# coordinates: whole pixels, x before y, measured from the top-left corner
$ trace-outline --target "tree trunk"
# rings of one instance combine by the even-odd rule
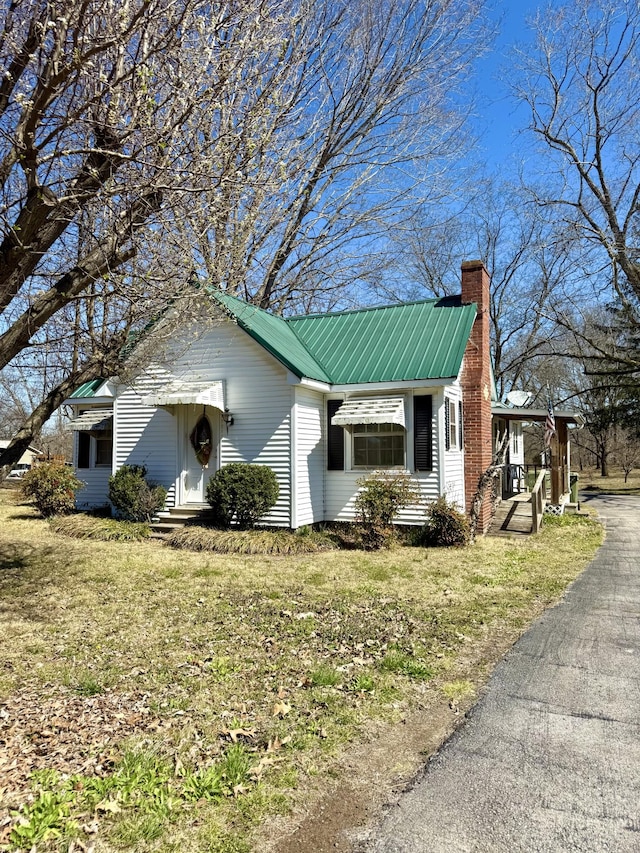
[[[113,339],[113,355],[109,360],[104,353],[99,353],[91,358],[78,370],[64,379],[60,384],[50,391],[44,399],[33,411],[13,437],[7,448],[0,450],[0,479],[3,479],[33,441],[49,418],[80,384],[100,377],[107,378],[117,372],[121,349],[124,342],[120,335]]]

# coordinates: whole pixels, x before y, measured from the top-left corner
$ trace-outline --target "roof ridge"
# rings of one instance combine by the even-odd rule
[[[302,320],[322,318],[368,312],[373,311],[384,310],[431,303],[436,303],[453,298],[460,299],[460,293],[446,296],[426,298],[425,299],[406,301],[400,301],[396,303],[373,305],[360,308],[345,309],[337,311],[322,312],[318,312],[307,314],[300,314],[282,318],[286,323]]]

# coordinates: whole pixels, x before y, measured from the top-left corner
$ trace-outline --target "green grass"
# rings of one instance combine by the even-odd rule
[[[72,538],[54,529],[6,491],[0,493],[0,696],[10,723],[4,749],[10,772],[4,773],[0,844],[4,849],[54,851],[86,843],[97,833],[102,853],[123,850],[244,853],[264,847],[260,834],[267,818],[287,810],[310,778],[317,787],[331,773],[340,750],[365,733],[373,720],[382,726],[421,706],[428,696],[468,702],[492,662],[527,623],[558,597],[590,558],[601,539],[600,527],[587,518],[569,517],[546,523],[540,536],[522,540],[483,539],[468,549],[441,550],[401,547],[376,554],[345,550],[266,554],[175,551],[151,541],[107,541]],[[294,539],[314,541],[310,532]]]
[[[624,472],[612,466],[607,477],[602,477],[599,469],[590,469],[579,474],[579,488],[587,493],[594,493],[628,495],[640,495],[640,469],[631,471],[625,483]]]

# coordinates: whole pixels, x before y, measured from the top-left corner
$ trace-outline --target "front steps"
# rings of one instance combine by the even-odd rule
[[[151,524],[152,538],[163,538],[168,534],[187,525],[204,525],[211,524],[213,517],[212,510],[209,504],[192,504],[172,507],[168,510],[164,510],[158,513],[157,517]]]

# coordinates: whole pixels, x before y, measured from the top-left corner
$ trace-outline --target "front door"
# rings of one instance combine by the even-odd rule
[[[219,419],[217,410],[190,405],[185,407],[182,431],[183,438],[182,493],[181,504],[201,504],[206,502],[206,487],[210,478],[214,475],[218,467]],[[210,448],[204,448],[210,452],[203,452],[203,442],[210,436]]]

